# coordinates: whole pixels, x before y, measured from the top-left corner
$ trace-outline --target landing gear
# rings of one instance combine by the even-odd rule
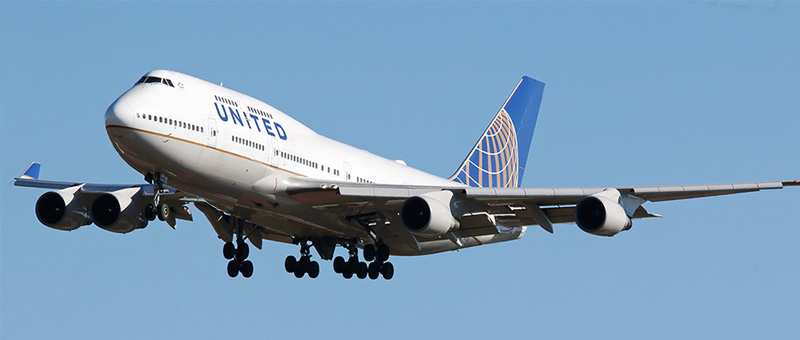
[[[149,221],[154,221],[157,217],[157,212],[153,204],[147,204],[144,210],[144,214],[145,218]]]
[[[300,242],[301,250],[301,256],[299,260],[292,256],[291,255],[287,257],[284,263],[285,269],[288,273],[293,273],[296,278],[301,278],[306,274],[313,279],[318,277],[320,268],[318,262],[311,260],[310,248],[311,244],[306,240]]]
[[[164,221],[165,221],[169,218],[170,214],[170,207],[165,203],[159,203],[158,206],[157,216],[159,220]]]
[[[254,267],[252,261],[246,260],[249,255],[249,245],[243,240],[241,224],[238,229],[236,244],[235,247],[232,242],[226,242],[223,248],[223,256],[229,260],[227,267],[227,272],[230,277],[236,277],[240,272],[244,278],[248,278],[252,276]]]
[[[394,269],[392,263],[387,262],[390,254],[390,250],[388,246],[381,242],[378,242],[377,246],[370,244],[365,246],[363,251],[365,260],[371,261],[367,268],[367,274],[371,280],[375,280],[380,276],[389,281],[394,275]]]
[[[365,246],[363,252],[364,262],[359,261],[355,242],[350,242],[344,245],[348,248],[349,255],[349,259],[347,260],[340,256],[336,257],[333,262],[333,268],[336,273],[340,274],[346,279],[351,279],[354,275],[360,279],[364,279],[368,277],[373,280],[377,279],[381,275],[387,280],[392,279],[394,271],[393,265],[387,261],[389,256],[389,247],[380,242],[377,247],[371,244]]]
[[[165,203],[160,202],[160,195],[165,192],[164,185],[167,181],[167,177],[160,173],[147,173],[144,180],[153,185],[154,193],[153,203],[146,206],[144,210],[145,217],[150,221],[154,221],[156,217],[162,221],[166,221],[169,219],[171,212],[171,208]]]

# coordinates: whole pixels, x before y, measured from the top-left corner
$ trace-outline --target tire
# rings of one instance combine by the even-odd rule
[[[234,258],[236,251],[236,249],[232,242],[226,242],[224,246],[223,247],[223,254],[224,258],[230,260]]]
[[[236,254],[237,259],[241,261],[245,260],[249,255],[249,246],[244,241],[238,242],[240,241],[237,241],[237,245]]]
[[[354,273],[350,271],[345,270],[342,274],[345,279],[351,279]]]
[[[242,274],[243,277],[248,278],[252,276],[254,270],[253,265],[251,261],[248,260],[241,263],[239,270]]]
[[[158,219],[162,221],[166,221],[170,216],[170,210],[169,206],[165,203],[161,203],[158,207],[157,214]]]
[[[295,268],[294,276],[299,279],[300,278],[302,278],[305,273],[302,269],[303,268]]]
[[[339,256],[335,258],[333,262],[333,266],[334,272],[338,274],[342,274],[345,263],[343,257]]]
[[[373,262],[369,264],[368,269],[368,275],[370,279],[375,280],[380,276],[380,266],[377,262]]]
[[[388,262],[385,262],[381,267],[381,271],[380,269],[381,274],[385,280],[391,280],[394,274],[394,269],[392,263]]]
[[[320,268],[319,267],[319,263],[315,261],[311,261],[310,264],[309,273],[308,273],[310,278],[314,279],[318,277]]]
[[[228,275],[232,278],[236,277],[238,275],[239,271],[239,265],[233,260],[232,260],[228,262],[227,269]]]
[[[297,262],[297,261],[295,257],[290,255],[285,260],[285,270],[289,273],[294,273],[296,268]]]
[[[367,276],[368,272],[368,268],[366,263],[364,262],[359,262],[357,266],[356,274],[359,279],[365,279]]]
[[[365,261],[370,262],[374,260],[376,250],[374,245],[370,244],[364,247],[363,252],[363,256]]]
[[[388,246],[384,244],[380,244],[377,248],[377,254],[376,252],[377,260],[380,262],[384,262],[388,260],[390,253],[390,251]]]
[[[144,217],[149,221],[154,221],[157,217],[157,213],[155,207],[151,204],[147,204],[144,210]]]

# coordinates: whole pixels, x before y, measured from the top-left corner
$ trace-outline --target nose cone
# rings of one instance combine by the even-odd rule
[[[105,123],[106,127],[113,126],[121,126],[126,127],[130,126],[133,122],[133,111],[131,107],[125,101],[117,100],[108,108],[105,114]]]

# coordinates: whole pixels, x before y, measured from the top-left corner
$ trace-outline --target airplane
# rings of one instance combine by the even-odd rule
[[[158,69],[145,74],[107,108],[104,123],[112,145],[125,162],[142,175],[147,184],[101,184],[39,180],[41,165],[33,162],[15,182],[17,186],[56,189],[42,194],[34,207],[38,220],[47,227],[68,232],[93,223],[104,230],[122,234],[144,228],[157,218],[175,229],[177,220],[194,220],[189,205],[194,205],[206,217],[222,242],[229,277],[253,275],[248,243],[261,250],[264,240],[299,245],[300,257],[286,256],[283,269],[297,277],[319,277],[319,263],[312,259],[312,246],[321,260],[332,260],[334,271],[346,278],[392,279],[395,271],[389,256],[419,256],[520,239],[532,225],[553,233],[553,224],[573,223],[589,234],[610,237],[632,228],[632,220],[662,216],[646,211],[644,203],[733,194],[800,185],[800,181],[782,181],[699,185],[571,188],[520,188],[542,98],[545,83],[523,76],[452,176],[445,178],[422,172],[399,160],[391,160],[322,136],[261,100],[179,72]],[[334,256],[337,247],[344,248],[348,257]]]

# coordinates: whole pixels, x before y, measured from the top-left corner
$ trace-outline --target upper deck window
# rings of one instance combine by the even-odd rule
[[[171,80],[169,79],[157,77],[147,76],[143,76],[134,84],[149,83],[160,83],[171,87],[175,87],[174,86]]]

